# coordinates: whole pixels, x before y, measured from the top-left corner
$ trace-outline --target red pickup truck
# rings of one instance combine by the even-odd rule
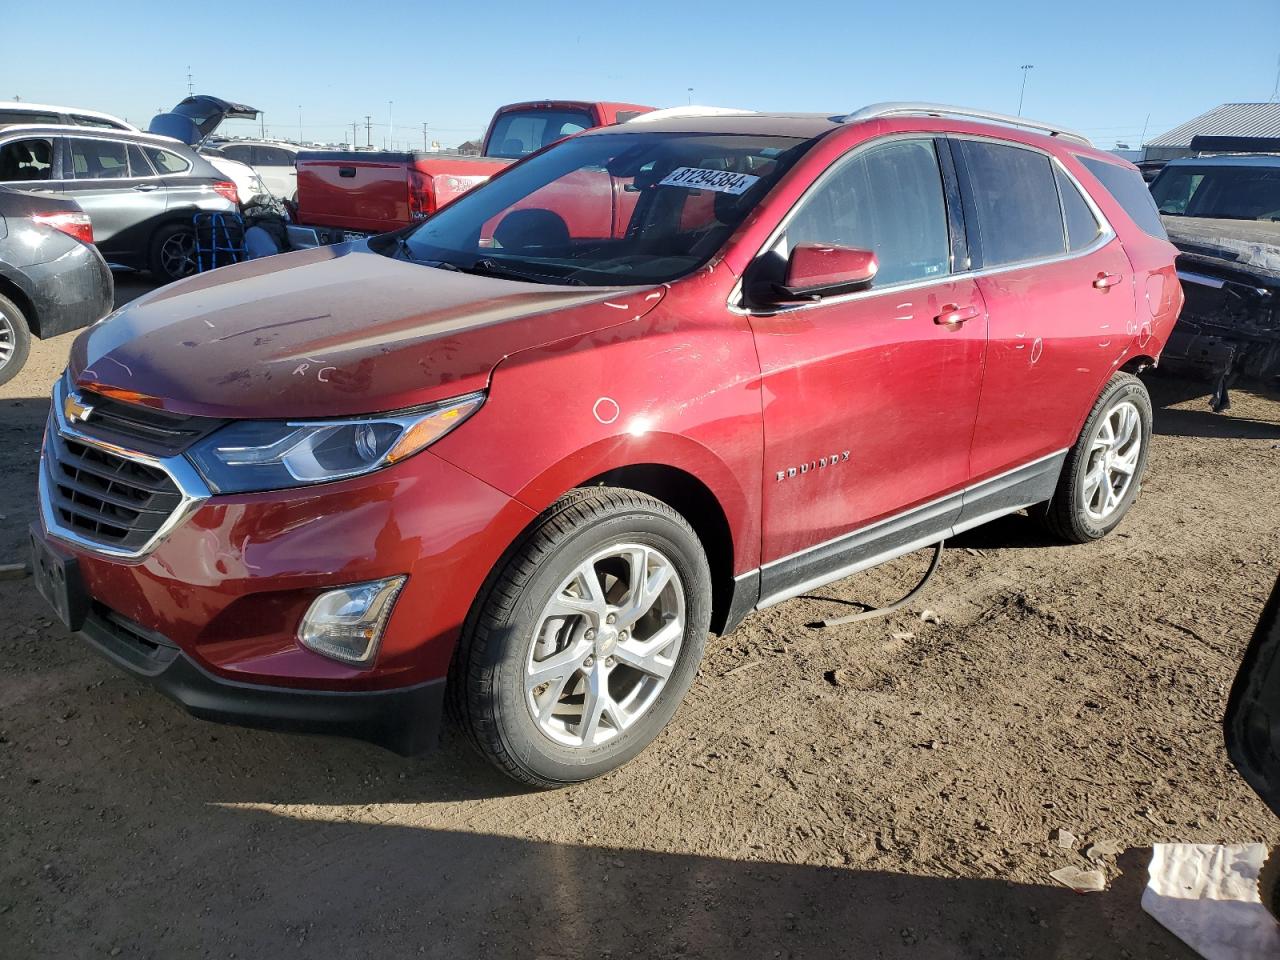
[[[510,163],[550,143],[586,129],[624,122],[656,108],[636,104],[548,100],[509,104],[498,109],[488,127],[481,156],[430,152],[302,151],[297,158],[297,224],[290,228],[291,244],[296,247],[320,245],[394,230],[428,217],[438,209],[484,181]]]

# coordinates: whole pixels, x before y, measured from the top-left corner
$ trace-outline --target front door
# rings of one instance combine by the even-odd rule
[[[787,309],[753,312],[751,319],[763,375],[764,463],[762,604],[778,601],[855,570],[940,539],[960,512],[961,493],[969,477],[970,444],[979,400],[986,335],[984,305],[975,281],[953,272],[953,242],[961,230],[957,208],[949,211],[935,140],[925,137],[879,141],[858,148],[835,164],[800,203],[778,239],[757,263],[782,262],[799,243],[830,243],[875,251],[880,269],[868,290]],[[947,315],[969,317],[952,325],[936,322]]]

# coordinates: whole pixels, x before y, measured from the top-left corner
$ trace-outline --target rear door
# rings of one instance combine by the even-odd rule
[[[254,145],[252,149],[252,165],[274,196],[291,200],[296,194],[297,175],[294,154],[282,148],[268,145]]]
[[[973,263],[989,316],[989,341],[982,393],[974,434],[972,470],[977,482],[1035,463],[1039,466],[1018,474],[1018,486],[1002,494],[1022,504],[1050,496],[1056,483],[1061,454],[1073,444],[1093,401],[1113,370],[1112,363],[1133,336],[1135,305],[1131,266],[1119,241],[1099,211],[1060,164],[1047,153],[1028,146],[987,139],[954,138],[952,143],[963,190]],[[963,523],[974,522],[1003,504],[976,498],[967,499]],[[995,498],[1002,496],[999,483],[984,488]]]
[[[95,241],[106,257],[143,255],[156,221],[165,214],[166,200],[163,185],[136,144],[121,140],[88,136],[72,135],[64,138],[61,190],[63,194],[77,201],[92,220]]]

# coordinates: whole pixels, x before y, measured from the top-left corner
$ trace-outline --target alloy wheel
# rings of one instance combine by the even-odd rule
[[[1091,443],[1082,488],[1082,506],[1089,519],[1099,523],[1106,521],[1120,505],[1132,484],[1142,450],[1143,438],[1140,414],[1133,403],[1126,401],[1114,406],[1101,421]]]
[[[14,326],[14,321],[4,313],[0,313],[0,367],[5,366],[12,358],[16,349],[17,341],[17,332]]]
[[[167,276],[176,279],[184,277],[196,272],[195,245],[194,235],[188,232],[178,232],[166,239],[160,249],[160,263]]]
[[[603,744],[622,734],[654,705],[674,670],[686,628],[685,592],[673,562],[658,549],[635,543],[620,543],[599,550],[576,567],[557,589],[539,616],[526,666],[524,687],[526,704],[541,733],[563,746],[585,748]]]

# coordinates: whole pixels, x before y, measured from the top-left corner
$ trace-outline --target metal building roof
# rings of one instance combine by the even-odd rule
[[[1169,131],[1146,142],[1145,146],[1168,147],[1189,147],[1193,136],[1207,136],[1280,137],[1280,102],[1231,103],[1223,104]]]

